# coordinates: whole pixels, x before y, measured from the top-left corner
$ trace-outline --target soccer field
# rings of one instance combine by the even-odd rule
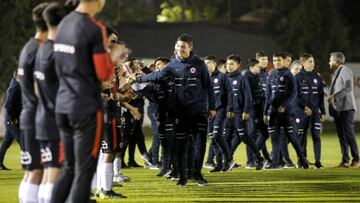
[[[156,176],[158,171],[141,168],[131,169],[124,169],[123,173],[131,178],[131,182],[123,183],[123,187],[116,187],[114,190],[122,193],[129,197],[126,199],[114,200],[106,200],[96,199],[100,202],[125,202],[129,201],[150,202],[193,202],[197,201],[210,202],[219,201],[223,202],[228,201],[261,202],[315,202],[319,201],[330,202],[360,202],[360,168],[356,169],[341,169],[335,168],[341,159],[338,140],[335,134],[322,134],[322,162],[326,169],[315,170],[312,165],[310,170],[298,169],[285,169],[278,171],[258,171],[241,168],[234,169],[228,173],[222,173],[210,174],[207,169],[203,169],[204,177],[209,181],[209,185],[203,187],[199,187],[194,182],[190,182],[186,187],[182,187],[176,186],[174,182]],[[18,144],[13,144],[8,153],[5,159],[5,165],[13,170],[9,171],[0,171],[0,203],[7,202],[17,202],[17,190],[23,172],[20,167],[19,160],[19,148]],[[244,165],[246,161],[244,144],[241,144],[235,155],[236,162]],[[312,150],[311,138],[309,136],[308,145],[308,157],[310,162],[314,162]],[[291,158],[295,161],[295,153],[290,145]],[[143,163],[140,158],[137,151],[137,163]],[[150,147],[150,140],[148,137],[147,142],[147,147]]]

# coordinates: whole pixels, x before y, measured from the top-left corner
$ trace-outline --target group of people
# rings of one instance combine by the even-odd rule
[[[68,0],[64,5],[57,2],[40,4],[33,9],[32,17],[37,33],[24,45],[19,58],[19,66],[9,86],[7,93],[5,123],[7,131],[5,140],[0,150],[0,168],[6,169],[3,163],[4,153],[14,138],[21,143],[21,161],[25,172],[19,188],[19,202],[91,202],[90,195],[97,195],[103,198],[126,198],[123,194],[113,192],[114,184],[131,180],[121,173],[121,168],[141,166],[135,161],[135,149],[137,145],[146,168],[159,170],[158,176],[176,180],[178,186],[185,186],[189,180],[194,180],[200,187],[208,184],[202,173],[208,135],[211,140],[208,157],[203,167],[211,168],[210,172],[228,172],[239,165],[232,159],[241,141],[246,144],[247,168],[274,170],[284,168],[310,168],[307,158],[307,132],[309,128],[313,139],[316,170],[323,168],[321,161],[321,123],[325,117],[324,97],[329,103],[329,113],[334,117],[343,155],[340,167],[360,167],[357,142],[354,133],[354,114],[356,110],[351,69],[345,66],[345,56],[339,52],[330,53],[329,66],[336,71],[328,91],[320,75],[315,70],[315,57],[308,53],[301,54],[299,60],[292,61],[291,54],[279,52],[272,55],[273,70],[268,69],[268,56],[262,51],[257,52],[254,58],[247,60],[248,69],[242,68],[244,63],[238,55],[232,54],[224,60],[219,60],[213,56],[207,56],[201,59],[193,52],[194,42],[191,36],[184,34],[179,36],[175,43],[174,52],[171,58],[160,57],[148,66],[137,60],[129,57],[131,50],[120,38],[116,31],[101,24],[94,16],[102,10],[106,0]],[[144,98],[149,100],[148,116],[152,122],[153,140],[151,148],[147,150],[142,129],[144,114]],[[298,163],[293,163],[287,150],[289,141],[295,149]],[[272,151],[267,151],[266,140],[271,137]],[[129,162],[123,161],[127,149]],[[349,147],[353,158],[350,165]]]

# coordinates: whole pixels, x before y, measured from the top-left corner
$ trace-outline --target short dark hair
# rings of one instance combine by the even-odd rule
[[[68,13],[69,13],[76,9],[77,5],[78,6],[80,2],[79,0],[67,0],[64,5],[67,12]]]
[[[226,62],[226,60],[224,59],[219,59],[218,62],[218,64],[222,65],[220,64],[225,64]]]
[[[45,9],[48,5],[50,3],[45,2],[43,3],[41,3],[33,8],[32,13],[32,19],[35,26],[37,30],[41,31],[42,32],[46,32],[48,29],[45,21],[42,14]]]
[[[257,59],[261,57],[267,57],[266,53],[263,51],[258,51],[258,53],[257,51],[255,55],[256,59]]]
[[[283,55],[284,53],[284,58],[289,57],[293,58],[292,57],[292,54],[288,52],[284,52]]]
[[[309,53],[302,53],[300,57],[303,58],[304,61],[308,60],[309,58],[313,57],[313,55]]]
[[[204,60],[208,60],[213,61],[216,63],[217,63],[217,60],[215,56],[211,55],[207,56],[206,57],[205,55]]]
[[[53,2],[49,4],[43,12],[42,15],[44,19],[49,26],[57,26],[66,15],[67,13],[64,6],[61,3],[57,2]]]
[[[115,34],[118,38],[119,36],[119,35],[117,31],[111,27],[110,26],[106,26],[107,37],[108,37],[112,34]]]
[[[252,67],[259,63],[259,61],[257,59],[253,58],[249,59],[248,60],[249,67]]]
[[[186,34],[183,34],[179,36],[177,40],[177,41],[181,41],[185,42],[191,47],[193,47],[193,39],[190,35]]]
[[[157,61],[161,61],[167,64],[168,63],[171,61],[167,58],[165,57],[157,57],[154,62],[155,64]]]
[[[241,64],[241,60],[240,56],[233,54],[232,54],[228,56],[227,59],[228,60],[233,60],[237,62],[239,64]]]
[[[283,59],[287,58],[286,57],[286,55],[282,52],[275,52],[273,55],[273,57],[281,57]]]

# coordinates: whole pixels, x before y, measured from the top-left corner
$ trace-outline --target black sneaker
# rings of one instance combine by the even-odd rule
[[[168,176],[166,176],[167,179],[171,179],[175,177],[178,177],[179,176],[178,172],[174,171],[171,171],[169,175],[168,173]]]
[[[222,171],[222,166],[221,165],[217,165],[216,167],[215,165],[215,168],[209,171],[209,173],[220,172]]]
[[[224,167],[220,170],[223,172],[229,172],[230,171],[235,167],[236,163],[234,161],[230,161],[230,162],[224,164]]]
[[[243,166],[240,164],[235,163],[235,164],[233,168],[241,168]]]
[[[271,165],[272,163],[272,161],[270,160],[265,160],[264,166],[263,167],[265,168]]]
[[[163,177],[168,171],[163,169],[156,175],[159,177]]]
[[[302,167],[302,168],[307,169],[309,169],[310,165],[307,159],[305,157],[304,159],[300,159],[300,160]]]
[[[286,161],[288,162],[285,162],[284,168],[286,169],[295,168],[296,166],[290,161]]]
[[[245,167],[245,169],[255,169],[256,168],[256,164],[253,162],[249,162]]]
[[[208,184],[207,180],[205,179],[204,178],[202,174],[198,174],[200,175],[195,175],[193,176],[194,180],[198,183],[198,186],[204,186]]]
[[[7,168],[2,162],[0,165],[0,170],[12,170],[8,168]]]
[[[99,196],[102,199],[113,199],[128,198],[125,196],[120,193],[116,193],[112,190],[108,191],[100,191]]]
[[[210,169],[214,169],[215,167],[215,163],[210,163],[206,162],[203,167],[204,168]]]
[[[324,169],[323,164],[322,166],[321,162],[315,162],[315,169]]]
[[[128,162],[128,168],[132,168],[143,167],[137,163],[135,161],[133,162]]]
[[[270,164],[270,165],[265,167],[265,170],[282,170],[282,167],[279,165]]]
[[[176,185],[181,186],[186,186],[187,182],[187,180],[181,180],[179,179],[177,183],[176,184]]]
[[[263,160],[259,160],[256,164],[256,165],[255,169],[258,170],[262,170],[264,165],[264,161]]]
[[[148,166],[152,166],[153,165],[151,161],[151,160],[147,154],[141,154],[140,157],[144,160],[145,164],[150,165]]]

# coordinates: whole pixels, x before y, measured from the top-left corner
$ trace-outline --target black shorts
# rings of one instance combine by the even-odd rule
[[[60,156],[60,149],[59,144],[60,146],[60,141],[58,140],[52,140],[48,141],[40,141],[41,155],[41,161],[45,169],[46,168],[51,167],[55,167],[59,168],[61,167]]]
[[[38,140],[36,140],[35,135],[35,129],[22,129],[21,132],[21,163],[23,167],[24,170],[26,170],[30,171],[36,169],[42,169],[40,149],[40,144]]]
[[[107,122],[105,125],[104,133],[102,142],[101,147],[103,153],[113,153],[120,152],[121,150],[120,146],[121,138],[121,128],[119,128],[117,124],[116,119],[112,119],[112,120]]]

